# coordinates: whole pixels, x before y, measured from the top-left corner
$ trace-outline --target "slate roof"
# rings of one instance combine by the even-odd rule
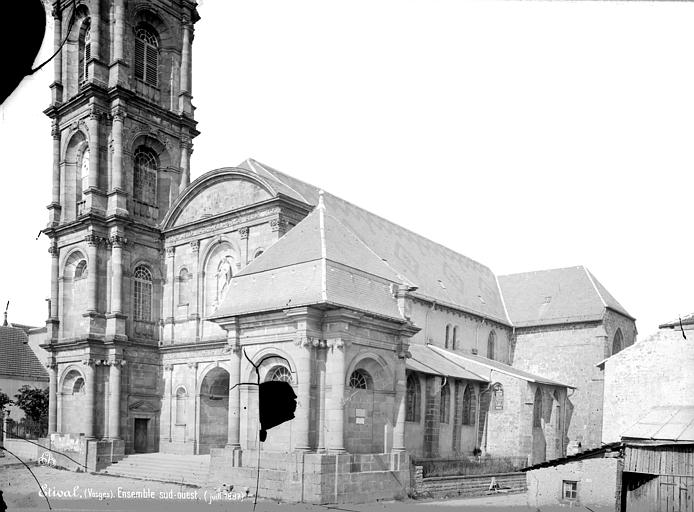
[[[513,324],[518,327],[536,326],[588,321],[597,321],[603,318],[605,309],[609,308],[633,319],[626,310],[584,266],[571,267],[499,276],[499,281],[509,315]]]
[[[0,376],[12,378],[12,377],[33,380],[49,381],[48,374],[44,367],[29,346],[26,331],[23,327],[0,326]]]
[[[686,329],[691,329],[694,324],[694,313],[690,313],[681,317],[659,325],[659,328],[680,328],[680,320],[681,322],[681,326]]]
[[[457,378],[488,383],[489,379],[473,372],[460,365],[434,350],[429,346],[411,344],[409,348],[411,356],[406,359],[406,368],[427,374]]]
[[[426,347],[443,356],[449,361],[485,378],[489,382],[493,380],[492,375],[493,371],[499,372],[517,378],[531,382],[575,389],[572,386],[548,379],[519,369],[503,363],[476,355],[454,352],[429,344]],[[489,374],[489,378],[485,377]]]
[[[614,442],[592,449],[583,451],[579,453],[551,460],[526,467],[519,470],[521,472],[525,472],[547,467],[555,467],[564,464],[586,459],[595,458],[614,451],[618,451],[622,444],[621,442]]]
[[[497,280],[489,268],[333,195],[326,193],[323,196],[328,222],[338,227],[326,230],[328,259],[334,258],[347,247],[358,248],[358,253],[343,255],[340,263],[417,289],[413,294],[509,325],[510,321],[506,313]],[[241,273],[240,277],[265,269],[276,268],[305,261],[315,261],[317,246],[314,239],[310,247],[303,248],[301,239],[291,238],[291,244],[284,239],[301,226],[305,234],[315,232],[315,227],[301,225],[315,223],[315,219],[310,215],[274,245],[282,250],[267,250]],[[283,193],[311,205],[318,205],[319,189],[251,159],[242,163],[239,167],[273,183],[278,190],[283,187]],[[219,311],[230,311],[224,304]],[[368,252],[372,255],[362,260]]]
[[[656,406],[622,434],[622,439],[636,439],[654,441],[665,441],[694,443],[694,406]]]

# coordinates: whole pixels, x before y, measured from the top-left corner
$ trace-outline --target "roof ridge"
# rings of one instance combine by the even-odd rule
[[[592,276],[585,266],[581,265],[581,267],[584,271],[590,282],[594,290],[600,299],[603,305],[603,307],[607,309],[608,307],[607,303],[597,287],[594,280]]]
[[[272,179],[277,181],[277,177],[272,174],[264,164],[253,159],[250,158],[246,160],[252,168],[258,172],[255,164],[263,170],[266,175],[270,175]],[[300,197],[308,204],[310,204],[307,198],[286,182],[282,182],[285,186],[293,191]],[[269,168],[275,172],[291,178],[296,179],[289,176],[284,173],[273,168]],[[303,182],[307,185],[310,185],[310,184]],[[311,186],[315,188],[315,186],[311,185]],[[296,181],[301,181],[300,179]]]
[[[560,267],[545,269],[541,269],[530,271],[520,272],[505,274],[501,274],[497,277],[503,278],[507,277],[525,275],[530,274],[534,274],[544,272],[551,272],[563,270],[574,269],[585,267],[582,265],[574,265],[572,266]]]
[[[495,276],[495,280],[499,293],[503,308],[507,320],[511,326],[515,327],[515,326],[509,314],[504,296],[503,291],[501,288],[498,277],[494,272],[491,273]]]

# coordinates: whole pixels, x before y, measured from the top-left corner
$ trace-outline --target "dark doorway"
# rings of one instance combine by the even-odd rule
[[[134,421],[134,451],[137,453],[145,453],[147,450],[147,444],[148,419],[136,418]]]

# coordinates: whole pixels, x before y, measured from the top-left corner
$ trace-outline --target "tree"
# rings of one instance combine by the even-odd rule
[[[49,392],[48,388],[42,389],[32,387],[28,385],[23,385],[15,396],[14,404],[24,411],[27,418],[37,422],[42,421],[47,418],[49,405]]]
[[[13,404],[13,402],[9,397],[8,395],[1,391],[0,392],[0,414],[4,412],[5,412],[6,407]]]

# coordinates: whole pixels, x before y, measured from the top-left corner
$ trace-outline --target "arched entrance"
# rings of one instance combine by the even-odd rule
[[[199,454],[206,454],[210,452],[210,448],[221,448],[227,444],[228,432],[229,388],[229,374],[224,368],[216,367],[207,373],[202,382],[200,390],[199,441]]]
[[[84,415],[83,412],[86,406],[85,389],[85,379],[82,373],[75,369],[70,369],[64,377],[60,392],[60,413],[59,432],[64,433],[79,433],[85,431],[83,420]]]

